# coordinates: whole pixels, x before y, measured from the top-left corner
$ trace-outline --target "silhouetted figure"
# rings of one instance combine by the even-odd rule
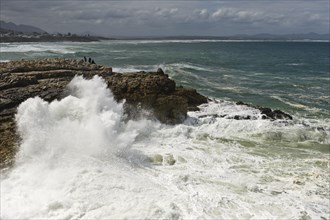
[[[90,64],[91,62],[91,58],[89,56],[88,61]]]
[[[84,55],[84,62],[87,62],[87,59]]]
[[[96,63],[94,61],[93,58],[91,63],[94,64]]]

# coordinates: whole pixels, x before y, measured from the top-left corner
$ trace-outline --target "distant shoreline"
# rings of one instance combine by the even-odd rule
[[[219,42],[252,42],[250,43],[257,42],[286,42],[291,43],[289,42],[294,42],[309,43],[307,42],[316,43],[330,43],[330,40],[326,40],[320,39],[319,40],[313,39],[216,39],[218,38],[212,39],[186,39],[180,38],[176,39],[172,38],[171,39],[161,38],[113,38],[98,37],[72,36],[62,36],[64,37],[56,36],[43,36],[38,38],[18,37],[9,37],[0,37],[0,43],[24,43],[43,42],[47,43],[48,42],[95,42],[107,40],[124,41],[148,41],[153,42],[151,41],[162,43],[183,43],[187,42],[196,43]]]
[[[29,42],[93,42],[103,40],[114,40],[113,38],[109,38],[92,36],[77,36],[73,35],[69,36],[54,36],[49,35],[45,36],[32,37],[14,36],[1,36],[0,39],[0,43],[10,43]]]

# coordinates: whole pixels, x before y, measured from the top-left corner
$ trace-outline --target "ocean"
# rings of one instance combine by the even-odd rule
[[[85,56],[93,58],[96,63],[111,66],[115,72],[155,71],[160,68],[180,85],[192,88],[214,100],[200,106],[200,111],[188,113],[188,118],[180,125],[167,125],[145,119],[122,121],[124,113],[122,103],[116,103],[102,78],[96,77],[90,80],[77,77],[67,86],[78,88],[77,94],[48,103],[37,97],[23,102],[18,108],[16,119],[18,131],[22,139],[14,168],[1,172],[1,219],[12,219],[192,219],[330,219],[330,63],[330,43],[317,41],[283,42],[199,40],[115,40],[86,43],[74,42],[50,43],[0,43],[0,61],[57,57],[81,59]],[[237,101],[284,111],[293,116],[293,120],[262,120],[257,110],[236,104]],[[252,120],[238,120],[212,117],[213,114],[254,115]]]

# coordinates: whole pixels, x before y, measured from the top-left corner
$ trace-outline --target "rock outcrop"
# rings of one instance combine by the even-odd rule
[[[207,102],[207,98],[197,93],[196,90],[179,87],[160,69],[155,72],[144,72],[124,74],[112,72],[112,68],[86,62],[68,59],[54,58],[56,59],[28,60],[13,61],[5,63],[0,63],[0,161],[0,168],[9,165],[14,157],[15,151],[15,144],[18,139],[15,134],[15,128],[14,117],[17,106],[28,98],[38,96],[47,101],[63,98],[66,94],[65,91],[66,86],[75,75],[82,75],[88,79],[95,75],[100,75],[105,79],[113,93],[116,100],[120,101],[124,99],[126,100],[124,107],[130,117],[137,117],[140,108],[149,110],[151,116],[156,118],[163,123],[175,124],[180,122],[186,118],[188,109],[198,109],[198,105]]]
[[[262,119],[269,119],[273,120],[282,119],[292,120],[293,119],[292,116],[280,110],[271,110],[273,109],[258,106],[254,106],[250,104],[248,104],[240,101],[235,104],[240,105],[245,105],[254,108],[259,109],[259,110],[262,115]]]
[[[87,62],[69,59],[55,58],[50,59],[10,61],[12,62],[0,63],[0,169],[9,166],[13,161],[16,151],[15,147],[18,140],[15,130],[15,123],[14,118],[18,105],[30,97],[38,96],[47,101],[52,101],[56,99],[60,99],[66,96],[66,87],[73,77],[77,75],[81,75],[88,78],[98,75],[104,78],[117,101],[125,100],[124,107],[128,117],[132,119],[137,118],[141,116],[154,118],[164,123],[173,124],[182,122],[187,116],[187,111],[194,111],[199,110],[198,106],[209,101],[208,99],[193,89],[189,89],[179,86],[160,69],[155,72],[143,72],[122,74],[113,72],[112,68]],[[249,105],[239,101],[236,105],[246,105],[258,109],[262,115],[262,119],[292,119],[291,116],[279,110],[275,110]],[[241,120],[252,120],[251,116],[243,116],[235,115],[232,119]],[[214,115],[214,117],[222,117],[230,119],[228,115]]]

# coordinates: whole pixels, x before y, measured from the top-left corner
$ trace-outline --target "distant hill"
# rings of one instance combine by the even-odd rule
[[[47,32],[37,27],[30,25],[23,25],[25,24],[16,25],[15,23],[11,22],[6,22],[1,20],[0,23],[0,28],[3,29],[17,32],[30,33],[34,33],[34,32],[39,33],[41,33],[39,34]]]

